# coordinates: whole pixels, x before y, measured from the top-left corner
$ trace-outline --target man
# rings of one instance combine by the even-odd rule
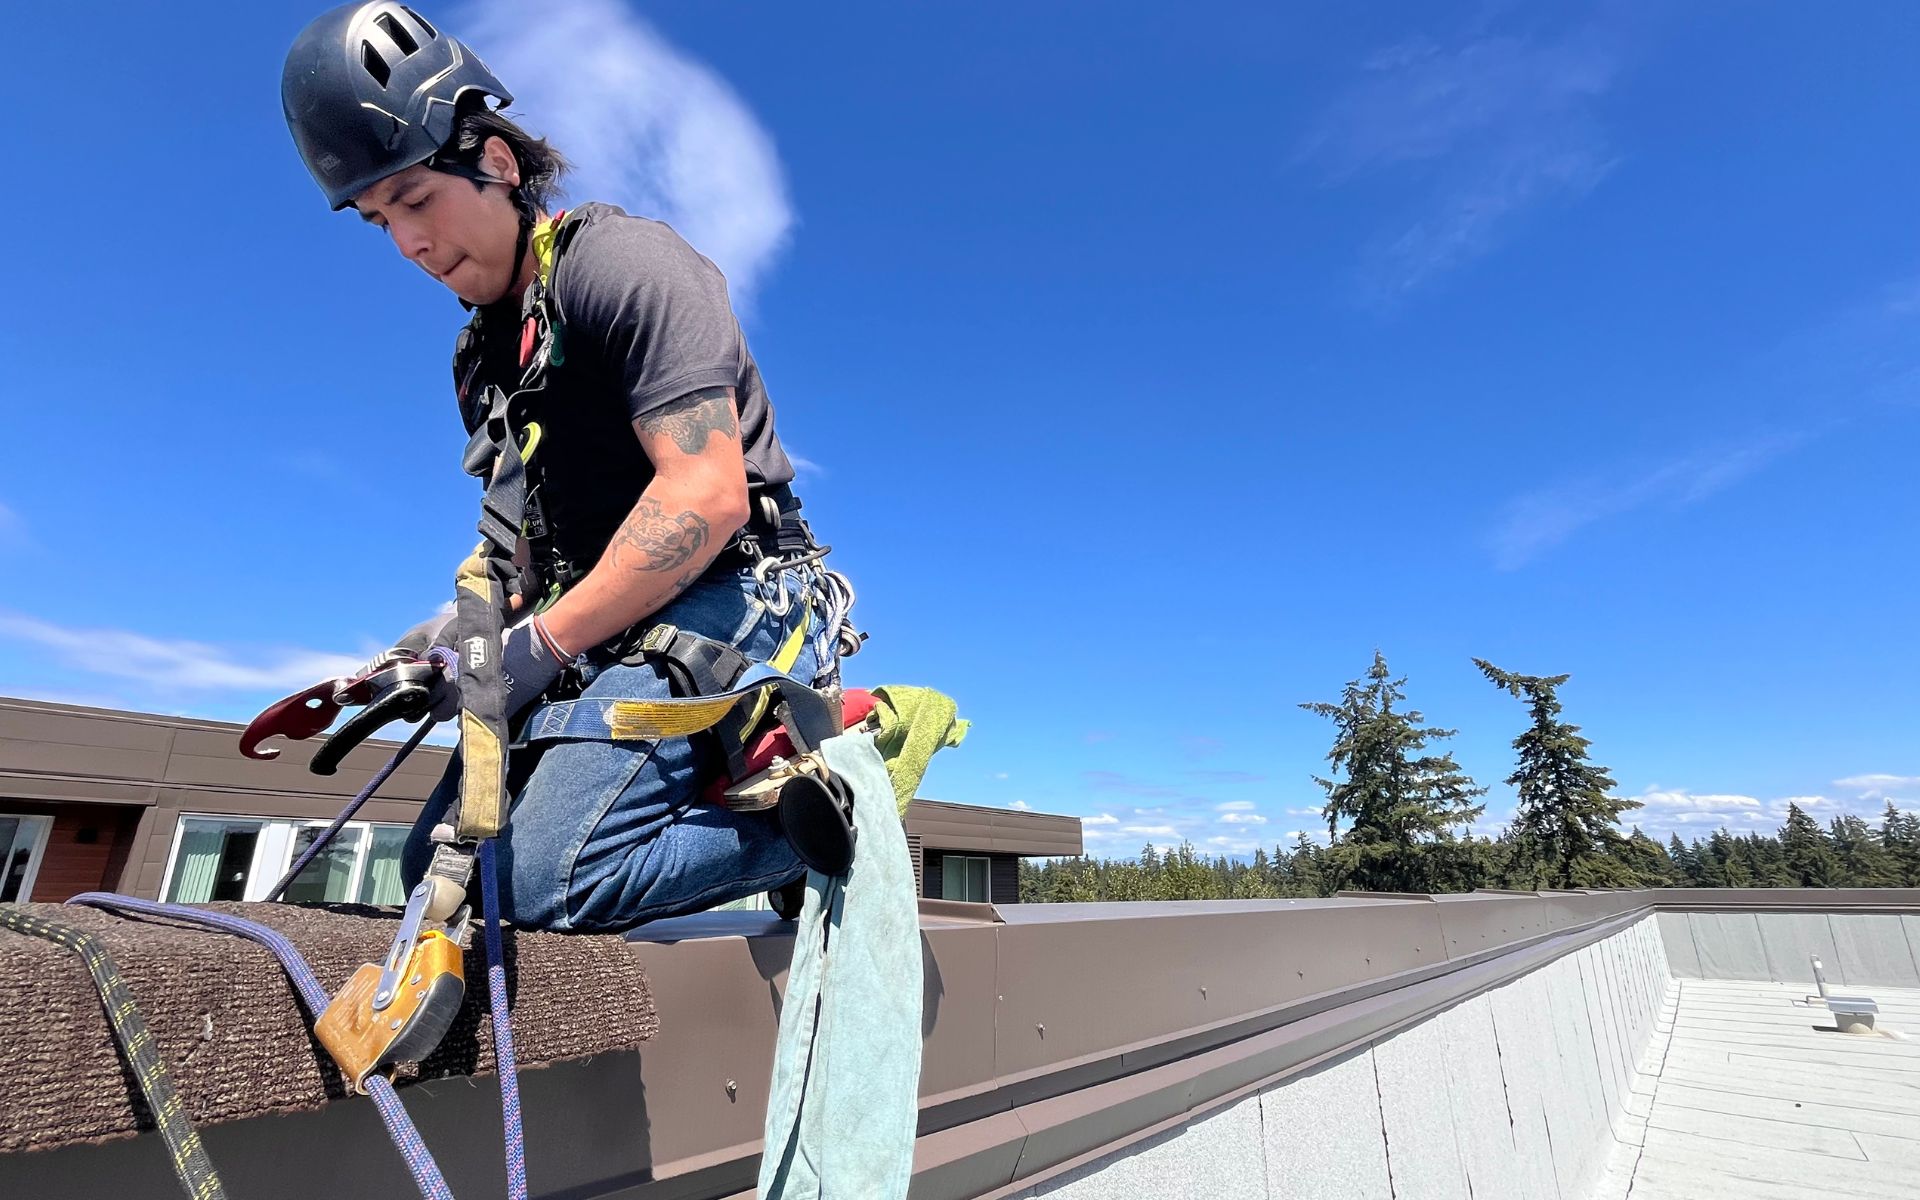
[[[500,644],[506,715],[521,720],[544,699],[652,700],[672,695],[668,673],[637,650],[647,629],[663,624],[719,641],[804,683],[836,688],[839,655],[859,646],[846,617],[852,591],[821,563],[789,486],[793,477],[755,361],[744,343],[721,273],[666,226],[599,203],[550,214],[564,158],[501,114],[511,96],[473,52],[406,6],[381,0],[337,7],[311,23],[289,53],[282,87],[287,120],[303,159],[335,210],[350,208],[474,311],[455,356],[455,384],[469,435],[503,414],[526,470],[527,513],[516,558],[527,582]],[[500,839],[504,915],[525,927],[609,931],[793,884],[803,870],[774,817],[693,802],[715,770],[715,747],[684,738],[620,741],[558,737],[512,751],[512,806]],[[425,869],[430,833],[459,791],[459,755],[414,828],[402,869],[410,888]],[[443,621],[414,629],[401,646],[415,653],[446,637]]]

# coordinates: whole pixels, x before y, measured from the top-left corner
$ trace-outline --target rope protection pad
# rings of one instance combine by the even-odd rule
[[[58,944],[76,953],[85,965],[102,1001],[112,1034],[153,1115],[175,1173],[191,1200],[226,1200],[223,1185],[186,1113],[145,1021],[112,957],[91,934],[67,925],[35,917],[9,905],[0,905],[0,926]]]

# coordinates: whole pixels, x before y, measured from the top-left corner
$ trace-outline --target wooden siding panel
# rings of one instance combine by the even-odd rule
[[[938,899],[942,896],[944,855],[937,851],[926,851],[924,855],[923,883],[921,895],[926,898]]]
[[[989,887],[988,902],[998,904],[1009,904],[1018,902],[1019,897],[1018,878],[1018,856],[1007,854],[995,854],[990,856],[989,869]]]
[[[29,899],[36,902],[60,902],[80,892],[110,888],[116,877],[115,860],[125,861],[141,809],[95,805],[6,805],[9,812],[40,812],[54,817]]]

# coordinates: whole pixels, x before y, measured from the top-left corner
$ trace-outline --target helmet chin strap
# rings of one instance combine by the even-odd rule
[[[516,209],[520,210],[514,257],[514,267],[507,291],[502,299],[515,294],[519,289],[534,223],[528,216],[520,204],[516,202]]]

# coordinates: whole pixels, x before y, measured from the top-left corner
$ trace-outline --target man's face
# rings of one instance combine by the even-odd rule
[[[353,201],[363,219],[386,230],[398,251],[471,305],[487,305],[502,298],[513,281],[520,218],[507,197],[507,187],[491,185],[481,188],[468,179],[435,171],[425,166],[414,166],[378,182]],[[517,174],[505,177],[517,184]]]

